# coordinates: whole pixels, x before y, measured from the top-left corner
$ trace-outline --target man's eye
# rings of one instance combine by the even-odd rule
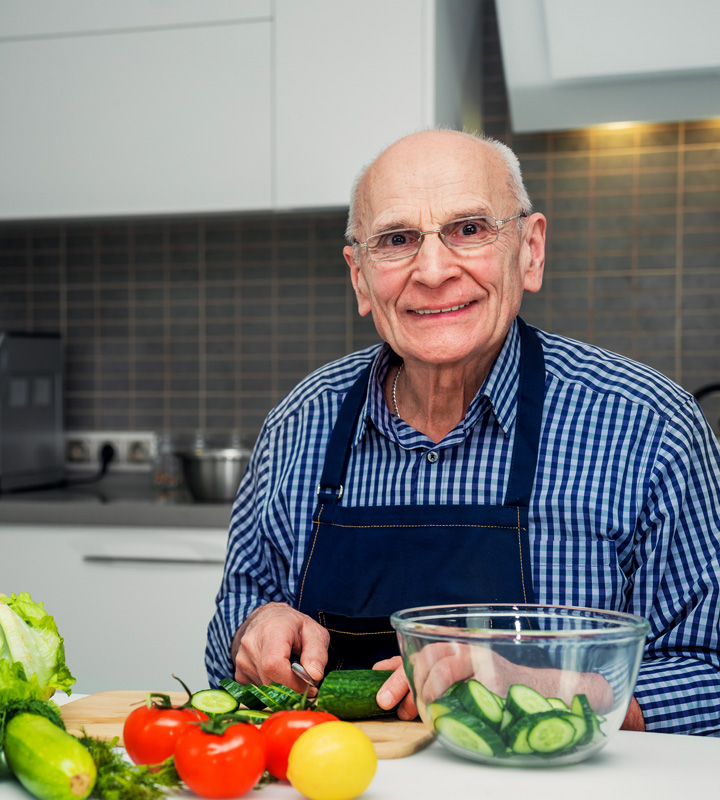
[[[492,231],[492,227],[488,220],[484,218],[479,218],[475,219],[463,221],[459,227],[459,231],[460,235],[468,237],[477,236],[484,236]]]
[[[476,234],[478,230],[477,224],[473,222],[466,222],[462,227],[462,231],[463,235],[467,236],[471,236]]]
[[[406,233],[402,232],[396,232],[391,235],[389,243],[394,246],[401,246],[407,243],[408,237]]]

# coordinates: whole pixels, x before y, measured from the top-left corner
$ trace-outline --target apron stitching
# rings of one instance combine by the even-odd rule
[[[500,525],[458,524],[447,525],[441,524],[427,524],[423,523],[413,524],[368,525],[347,525],[331,522],[320,523],[319,514],[317,520],[312,521],[318,525],[324,525],[344,528],[359,529],[367,528],[371,529],[378,528],[440,528],[451,527],[474,528],[482,529],[482,528],[505,529],[513,531],[526,529],[519,525]]]
[[[321,505],[320,510],[317,516],[317,526],[310,553],[304,572],[297,606],[300,607],[304,590],[304,586],[317,539],[320,523],[320,518],[324,509],[324,505]]]
[[[523,567],[523,558],[522,541],[520,521],[520,509],[518,506],[517,510],[518,522],[518,542],[520,558],[520,565],[521,581],[523,592],[523,598],[525,603],[527,603],[527,595],[525,585],[525,579]]]
[[[390,634],[395,633],[393,629],[388,630],[384,630],[361,632],[355,632],[332,628],[325,628],[329,631],[345,635],[358,636],[365,636],[383,634]]]

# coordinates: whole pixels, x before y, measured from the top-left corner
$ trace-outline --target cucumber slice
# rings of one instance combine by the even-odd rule
[[[508,710],[517,718],[527,714],[531,714],[551,710],[551,706],[548,700],[538,692],[530,687],[520,684],[514,684],[509,687],[506,703]]]
[[[463,708],[460,702],[452,697],[448,696],[449,697],[443,697],[429,704],[427,708],[431,721],[434,723],[437,718],[446,714],[462,710]]]
[[[249,723],[258,724],[262,724],[271,714],[271,712],[266,710],[258,710],[243,708],[244,709],[239,708],[232,713],[237,717],[238,717]]]
[[[529,728],[527,735],[527,743],[533,751],[545,754],[556,753],[572,746],[575,738],[576,729],[567,719],[565,715],[558,715],[541,719]]]
[[[273,711],[277,711],[284,710],[284,702],[280,700],[281,695],[271,689],[271,687],[264,685],[254,686],[256,685],[248,685],[246,690],[251,694],[261,703],[263,708],[267,708]]]
[[[496,730],[500,728],[503,715],[503,705],[496,695],[475,679],[471,679],[465,683],[461,684],[453,693],[453,698],[458,698],[466,711],[476,716]]]
[[[503,756],[506,752],[506,746],[502,739],[491,727],[475,716],[467,712],[452,712],[438,718],[435,725],[438,734],[449,742],[462,749],[488,756]]]
[[[565,710],[569,711],[570,710],[566,703],[562,699],[554,697],[547,698],[548,702],[552,708],[558,709]]]
[[[587,697],[585,694],[578,694],[572,699],[571,708],[572,713],[584,719],[586,727],[585,735],[577,740],[577,745],[583,745],[588,743],[592,740],[596,724],[599,731],[599,725],[597,725],[596,717]]]
[[[265,708],[264,701],[260,698],[256,697],[250,690],[249,685],[242,685],[232,679],[225,678],[220,680],[221,687],[230,693],[239,703],[247,708],[257,710],[261,710]]]
[[[228,713],[235,711],[239,704],[238,700],[227,691],[223,689],[207,689],[196,692],[192,696],[190,702],[193,707],[210,715]]]

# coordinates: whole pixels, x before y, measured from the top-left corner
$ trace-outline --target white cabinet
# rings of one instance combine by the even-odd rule
[[[179,675],[193,691],[208,686],[203,662],[207,626],[215,610],[215,597],[220,586],[227,532],[213,529],[185,530],[64,526],[2,525],[0,529],[0,593],[27,591],[53,615],[66,645],[66,662],[77,681],[74,692],[90,693],[112,689],[182,690],[171,674]]]
[[[480,3],[475,0],[369,0],[357,3],[346,0],[276,0],[276,208],[347,206],[351,184],[359,170],[392,141],[408,133],[438,124],[473,129],[480,127]]]
[[[353,177],[381,148],[403,134],[436,124],[479,128],[480,88],[480,0],[283,0],[222,0],[161,2],[93,0],[36,0],[0,6],[0,176],[0,220],[41,219],[346,207]]]
[[[271,96],[271,23],[269,17],[236,18],[224,21],[174,22],[165,20],[149,25],[141,16],[119,28],[123,14],[110,14],[107,23],[95,18],[99,7],[109,14],[111,4],[90,4],[95,10],[88,23],[103,29],[53,34],[18,35],[0,40],[0,172],[4,186],[0,194],[0,219],[85,217],[167,213],[239,211],[272,205]],[[148,4],[152,8],[173,4]]]

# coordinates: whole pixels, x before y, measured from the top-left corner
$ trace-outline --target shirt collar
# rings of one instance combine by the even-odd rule
[[[462,439],[469,434],[481,416],[490,408],[506,435],[510,434],[516,415],[520,352],[520,336],[517,322],[513,321],[503,346],[485,381],[470,405],[462,426]],[[387,373],[400,360],[388,344],[384,344],[377,353],[370,373],[369,388],[354,439],[353,444],[357,445],[365,435],[369,424],[374,425],[384,436],[403,445],[408,437],[403,435],[401,423],[390,411],[385,400],[383,386]]]

